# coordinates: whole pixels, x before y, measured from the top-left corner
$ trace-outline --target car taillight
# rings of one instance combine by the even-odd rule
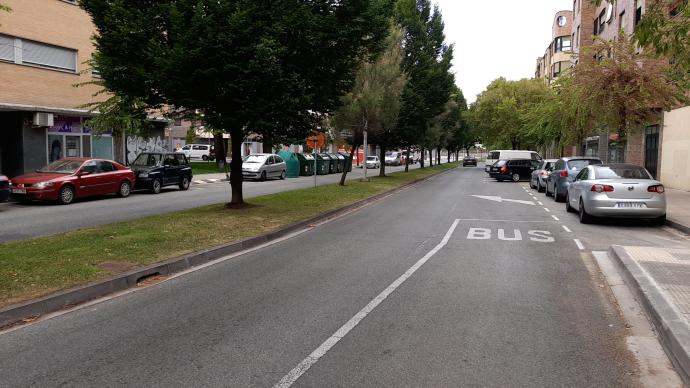
[[[665,191],[665,189],[663,185],[656,185],[652,186],[649,186],[648,188],[648,192],[664,193]]]
[[[594,192],[600,193],[605,192],[612,192],[614,191],[614,187],[610,185],[608,185],[596,184],[592,186],[591,191]]]
[[[548,171],[544,170],[541,170],[539,173],[540,176],[544,177],[548,176]]]
[[[567,171],[563,171],[561,172],[560,172],[559,176],[562,177],[568,177],[568,173]]]
[[[0,175],[0,181],[9,181],[8,177],[3,175]]]
[[[501,172],[503,173],[506,173],[507,172],[507,168],[508,167],[504,166],[501,168]]]

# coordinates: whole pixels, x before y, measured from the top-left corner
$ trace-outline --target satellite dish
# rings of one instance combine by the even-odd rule
[[[611,18],[613,14],[613,3],[608,3],[606,14],[606,22],[610,22]]]

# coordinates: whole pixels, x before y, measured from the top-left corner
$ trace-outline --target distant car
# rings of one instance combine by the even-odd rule
[[[525,180],[530,179],[532,173],[539,165],[541,161],[529,159],[512,159],[505,161],[500,161],[497,163],[504,162],[496,166],[492,166],[491,176],[500,181],[507,180],[511,180],[514,182],[518,182],[521,180]]]
[[[271,154],[254,154],[243,157],[242,170],[243,178],[252,179],[257,179],[261,181],[264,181],[269,178],[278,178],[282,180],[286,178],[286,163],[279,155]]]
[[[136,176],[135,189],[146,189],[155,194],[160,193],[163,187],[172,185],[178,186],[180,190],[188,190],[193,176],[192,170],[185,155],[181,153],[157,152],[145,152],[138,155],[136,159],[130,165]]]
[[[385,153],[384,157],[384,161],[385,165],[390,166],[400,166],[402,163],[402,154],[401,152],[393,151],[389,151]]]
[[[592,157],[565,157],[559,159],[554,166],[547,179],[545,191],[547,196],[553,196],[556,202],[560,202],[564,200],[568,187],[578,173],[584,168],[590,165],[598,165],[602,164],[600,159]]]
[[[9,180],[7,176],[3,175],[0,174],[0,203],[8,200],[10,193],[9,184]]]
[[[654,180],[647,170],[638,166],[627,164],[608,164],[604,165],[592,165],[584,167],[569,186],[566,197],[566,211],[571,212],[579,212],[580,222],[585,223],[590,223],[598,217],[642,218],[654,220],[659,225],[665,224],[666,218],[666,210],[665,187],[658,181]]]
[[[411,151],[408,159],[408,155],[407,151],[402,151],[401,161],[402,165],[407,164],[413,165],[419,162],[419,156],[413,151]]]
[[[472,156],[465,156],[463,159],[463,167],[470,165],[476,167],[478,162],[477,161],[476,157]]]
[[[542,160],[541,155],[534,151],[524,150],[493,150],[488,152],[485,164],[485,171],[488,173],[492,165],[496,162],[500,160],[523,159]]]
[[[380,161],[378,156],[367,156],[365,163],[365,166],[367,169],[372,168],[377,169],[375,168],[380,168]]]
[[[129,196],[135,181],[134,173],[131,169],[111,160],[83,158],[66,158],[55,161],[33,173],[19,176],[11,179],[10,184],[11,195],[21,200],[52,200],[65,205],[72,203],[77,198],[109,194],[116,194],[121,197]]]
[[[544,192],[546,184],[546,179],[556,163],[557,159],[548,159],[546,160],[542,160],[538,168],[532,172],[530,183],[530,187],[537,190],[539,192]]]
[[[205,161],[214,160],[215,158],[215,151],[213,145],[203,144],[185,144],[179,152],[183,153],[189,160],[198,159]]]

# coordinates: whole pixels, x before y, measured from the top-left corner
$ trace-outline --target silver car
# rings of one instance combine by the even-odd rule
[[[537,190],[539,192],[544,192],[546,187],[546,181],[555,164],[557,161],[557,159],[545,159],[547,160],[542,160],[538,168],[532,172],[531,177],[530,183],[530,187]]]
[[[279,155],[271,154],[254,154],[243,157],[242,170],[243,178],[252,179],[257,179],[264,182],[267,178],[276,178],[285,179],[286,175],[286,163]]]
[[[652,219],[658,224],[663,225],[666,220],[666,203],[664,186],[660,182],[653,179],[647,170],[641,167],[629,164],[607,164],[605,165],[591,165],[583,168],[568,187],[566,199],[566,211],[579,213],[581,223],[590,223],[597,217],[632,218]]]
[[[367,169],[375,169],[380,168],[380,161],[378,156],[367,156],[365,163]]]

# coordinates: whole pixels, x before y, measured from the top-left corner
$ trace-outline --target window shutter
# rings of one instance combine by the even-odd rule
[[[8,37],[0,34],[0,60],[15,61],[14,50],[14,38]]]
[[[76,71],[76,52],[72,50],[28,41],[22,41],[22,61],[25,63],[29,63],[44,66],[73,71]]]

